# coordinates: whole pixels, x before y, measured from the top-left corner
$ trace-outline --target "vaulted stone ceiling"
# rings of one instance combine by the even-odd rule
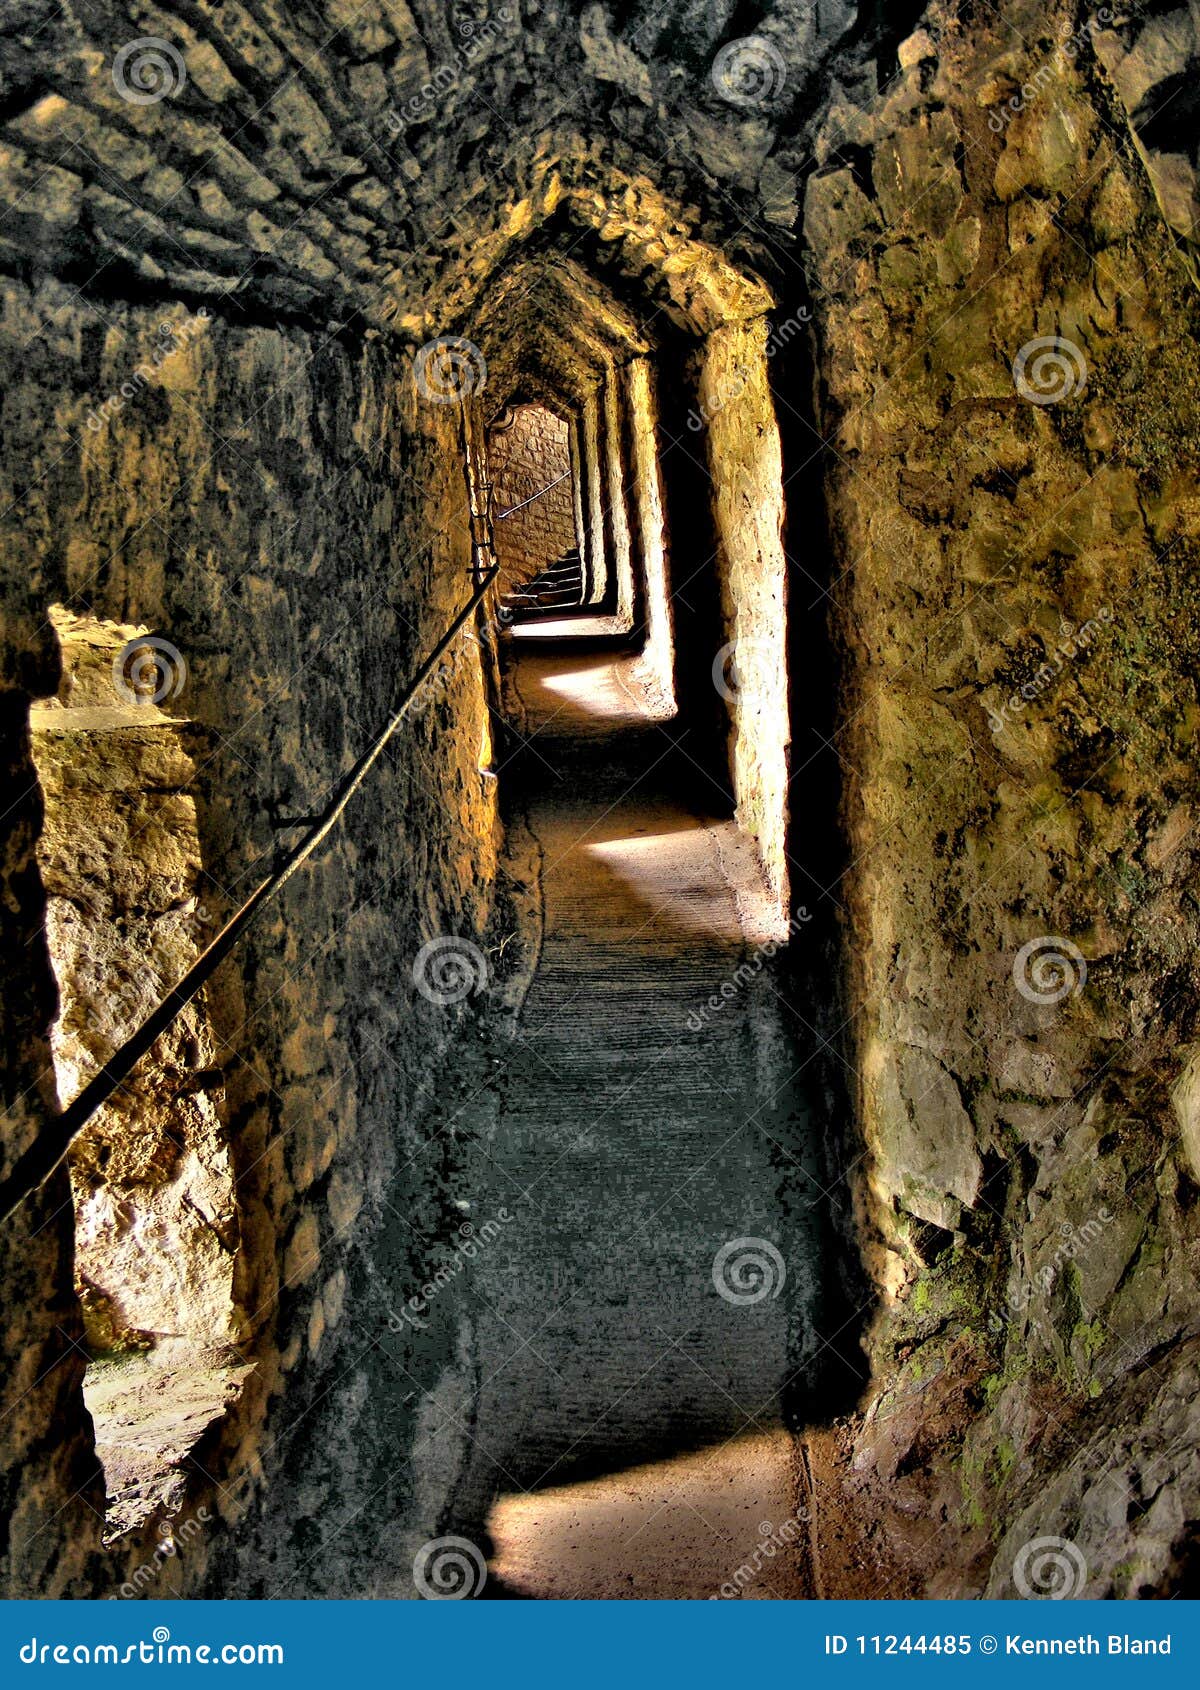
[[[231,312],[427,334],[458,327],[513,267],[580,250],[615,289],[695,332],[763,310],[786,259],[807,157],[806,122],[830,97],[869,99],[919,6],[781,0],[747,14],[731,0],[568,6],[534,0],[448,5],[418,0],[173,0],[161,6],[130,0],[11,0],[6,8],[0,138],[0,189],[11,208],[0,225],[0,263],[21,270],[49,268],[94,294],[154,290],[169,298],[224,298]],[[571,270],[507,296],[531,302],[507,332],[581,318]],[[591,333],[611,334],[592,310]]]

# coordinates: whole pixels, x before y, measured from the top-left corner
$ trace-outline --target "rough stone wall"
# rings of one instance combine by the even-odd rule
[[[423,402],[407,368],[377,342],[239,325],[213,314],[160,360],[162,313],[107,302],[102,314],[59,285],[11,286],[4,291],[2,426],[13,483],[4,487],[6,707],[21,798],[8,842],[9,920],[22,938],[23,965],[6,996],[6,1050],[17,1087],[3,1142],[10,1158],[27,1142],[54,1093],[46,1043],[55,997],[41,928],[45,899],[32,858],[41,815],[22,723],[30,699],[53,695],[59,680],[51,604],[150,629],[172,644],[187,680],[172,708],[187,712],[194,741],[196,822],[208,905],[221,920],[236,907],[386,719],[398,690],[470,591],[464,470],[453,409]],[[496,852],[494,782],[479,770],[488,732],[478,647],[464,636],[352,806],[342,831],[289,887],[216,980],[208,1000],[224,1081],[242,1241],[236,1297],[247,1313],[243,1357],[254,1366],[235,1408],[205,1439],[183,1505],[216,1521],[170,1567],[171,1588],[227,1590],[361,1594],[361,1565],[385,1551],[352,1532],[313,1564],[297,1521],[330,1531],[374,1489],[385,1513],[387,1479],[403,1462],[404,1424],[377,1425],[397,1375],[372,1349],[387,1317],[357,1301],[383,1215],[412,1225],[438,1207],[439,1165],[421,1136],[438,1064],[463,1007],[417,989],[412,969],[422,944],[443,935],[478,941],[489,919]],[[5,1568],[8,1594],[106,1593],[119,1588],[155,1533],[99,1558],[97,1498],[80,1395],[79,1310],[71,1287],[72,1227],[62,1176],[4,1234],[6,1282],[14,1287],[5,1378]]]
[[[796,218],[798,178],[810,154],[792,114],[810,111],[836,76],[877,87],[875,59],[921,1],[773,0],[745,17],[727,6],[668,0],[656,8],[481,6],[469,17],[425,0],[309,0],[297,9],[269,0],[164,8],[138,0],[94,0],[85,10],[23,0],[9,8],[11,86],[1,166],[15,211],[0,237],[3,262],[37,261],[81,282],[95,276],[218,300],[230,292],[263,315],[388,323],[423,339],[458,319],[544,220],[566,208],[580,227],[601,231],[614,260],[669,313],[717,326],[748,287],[735,270],[706,274],[699,242],[747,241],[760,255]],[[166,60],[115,54],[149,35],[170,43]],[[511,337],[545,309],[541,286],[507,330]]]
[[[1130,129],[1164,218],[1180,241],[1180,250],[1195,280],[1200,280],[1197,250],[1200,245],[1200,184],[1195,143],[1195,122],[1190,95],[1200,63],[1200,19],[1194,6],[1173,5],[1170,0],[1138,0],[1134,3],[1100,8],[1094,17],[1100,26],[1090,33],[1095,50],[1130,121]]]
[[[1018,1551],[1039,1533],[1068,1539],[1084,1568],[1079,1594],[1139,1595],[1177,1581],[1200,1509],[1196,1447],[1197,1177],[1171,1096],[1195,1046],[1198,1024],[1194,637],[1200,524],[1200,305],[1158,213],[1080,12],[1018,0],[995,14],[937,4],[901,51],[901,74],[865,114],[836,110],[851,156],[825,145],[806,200],[835,554],[835,625],[847,681],[837,748],[847,776],[849,1007],[865,1151],[862,1219],[884,1304],[871,1343],[881,1395],[862,1429],[840,1502],[879,1481],[891,1507],[938,1524],[922,1553],[943,1593],[1019,1591]]]
[[[520,405],[514,409],[512,426],[489,434],[489,458],[496,515],[511,509],[515,514],[495,522],[495,545],[504,589],[524,584],[577,546],[568,423],[541,405]]]
[[[126,680],[114,686],[113,668],[137,630],[51,614],[64,652],[59,695],[33,711],[34,757],[46,808],[38,856],[47,896],[46,933],[61,1003],[51,1038],[60,1100],[67,1105],[197,958],[206,934],[193,782],[196,770],[180,727],[148,700],[140,705]],[[203,999],[191,1005],[77,1140],[71,1158],[77,1236],[76,1263],[89,1348],[94,1352],[221,1346],[234,1339],[232,1286],[237,1230],[230,1159],[218,1107],[224,1101]]]
[[[6,1595],[83,1593],[100,1569],[98,1550],[105,1494],[97,1472],[92,1433],[82,1413],[82,1385],[86,1360],[80,1306],[75,1289],[71,1195],[68,1171],[61,1167],[6,1225],[1,1246],[8,1315],[0,1405],[6,1436],[0,1479],[0,1578]],[[14,644],[5,639],[0,646],[4,685],[0,697],[6,791],[11,793],[0,871],[3,875],[0,1022],[3,1045],[5,1154],[18,1154],[58,1105],[49,1033],[57,1005],[44,934],[45,902],[34,848],[42,825],[42,798],[30,754],[27,687],[53,684],[34,662],[25,638]]]
[[[576,408],[568,417],[568,455],[571,477],[569,484],[572,498],[572,520],[576,546],[579,552],[582,587],[582,597],[586,600],[588,583],[592,569],[585,513],[583,443],[582,417]]]

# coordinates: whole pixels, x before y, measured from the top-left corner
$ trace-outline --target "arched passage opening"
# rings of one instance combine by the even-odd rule
[[[742,274],[714,251],[696,250],[684,301],[661,295],[655,274],[633,281],[601,243],[562,218],[552,218],[531,243],[535,247],[494,279],[472,328],[487,359],[489,400],[505,395],[504,417],[523,414],[508,396],[535,391],[566,424],[554,475],[521,490],[533,503],[495,523],[498,554],[509,544],[503,530],[562,489],[561,523],[565,534],[569,486],[583,588],[576,606],[574,570],[561,594],[547,581],[552,602],[527,619],[549,624],[516,638],[581,638],[615,637],[637,656],[642,683],[678,717],[677,742],[691,759],[712,805],[731,808],[755,843],[779,910],[787,907],[788,769],[791,728],[787,671],[787,569],[783,540],[783,461],[770,379],[773,297],[763,281]],[[499,464],[512,433],[488,431],[489,454]]]
[[[577,526],[577,484],[569,422],[543,403],[512,403],[490,419],[487,428],[487,464],[496,559],[499,567],[497,593],[507,621],[515,624],[580,608],[585,589]]]

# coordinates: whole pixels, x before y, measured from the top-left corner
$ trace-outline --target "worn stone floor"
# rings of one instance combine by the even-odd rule
[[[786,1426],[811,1409],[822,1371],[821,1190],[803,1081],[811,1051],[798,1050],[781,1017],[783,986],[763,950],[781,931],[750,850],[732,822],[706,814],[702,779],[639,679],[637,660],[618,651],[549,647],[523,650],[509,672],[509,712],[522,742],[502,773],[541,852],[542,945],[502,1074],[476,1130],[470,1202],[479,1247],[466,1290],[475,1390],[469,1447],[452,1523],[487,1522],[492,1558],[489,1591],[521,1597],[783,1597],[809,1594],[806,1513],[796,1447]],[[715,1285],[723,1251],[731,1301]]]

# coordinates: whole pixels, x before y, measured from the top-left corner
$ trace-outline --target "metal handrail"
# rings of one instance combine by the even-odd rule
[[[61,1164],[78,1133],[130,1074],[136,1064],[196,996],[253,921],[333,830],[350,799],[399,727],[420,688],[495,581],[498,571],[493,565],[409,683],[385,728],[345,777],[337,795],[300,842],[266,880],[260,884],[157,1007],[64,1110],[44,1127],[0,1185],[0,1224]]]
[[[548,484],[518,504],[502,512],[497,513],[494,520],[498,521],[503,520],[519,511],[547,493],[569,477],[572,471],[568,470],[554,481]]]

